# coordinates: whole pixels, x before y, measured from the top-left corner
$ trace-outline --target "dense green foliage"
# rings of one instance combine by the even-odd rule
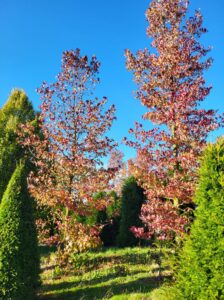
[[[10,180],[2,199],[2,202],[0,206],[0,299],[9,299],[16,300],[33,299],[35,289],[38,284],[39,275],[39,259],[37,243],[37,237],[34,216],[34,211],[33,202],[29,195],[27,187],[27,168],[24,163],[20,162],[16,168]]]
[[[143,203],[145,198],[143,188],[139,187],[134,177],[129,177],[124,183],[122,190],[121,201],[121,218],[118,238],[117,242],[119,247],[124,247],[133,246],[137,245],[139,241],[129,229],[133,226],[137,226],[137,227],[142,225],[141,221],[139,218],[141,207]]]
[[[120,218],[121,200],[117,195],[115,191],[111,191],[109,194],[113,201],[111,205],[107,206],[106,211],[106,220],[105,225],[102,230],[100,236],[104,246],[107,247],[114,247],[116,246],[117,238],[119,231]]]
[[[203,157],[200,171],[199,182],[196,194],[195,200],[197,207],[195,214],[196,218],[192,226],[191,235],[187,239],[180,257],[180,269],[177,278],[177,299],[202,300],[224,299],[224,210],[224,139],[219,139],[216,144],[208,146]]]
[[[0,202],[5,190],[12,175],[16,167],[16,164],[23,155],[23,152],[20,145],[16,141],[17,136],[16,132],[18,124],[33,120],[34,118],[34,111],[31,103],[25,93],[26,92],[16,89],[12,91],[12,92],[8,100],[4,106],[0,110]]]
[[[106,222],[107,218],[106,208],[101,210],[97,210],[96,208],[93,208],[90,215],[83,218],[84,219],[86,224],[90,225],[103,224]],[[97,193],[96,193],[93,197],[95,201],[102,199],[105,197],[106,197],[106,192],[102,191]]]
[[[102,210],[99,210],[93,209],[90,216],[82,218],[79,218],[80,221],[84,221],[86,224],[91,225],[101,225],[103,226],[100,233],[100,238],[104,247],[112,247],[116,246],[116,242],[119,229],[120,215],[120,199],[117,195],[115,191],[112,191],[107,193],[102,191],[102,192],[97,193],[94,195],[94,199],[97,200],[102,199],[106,197],[110,197],[111,201],[111,204],[106,207]]]

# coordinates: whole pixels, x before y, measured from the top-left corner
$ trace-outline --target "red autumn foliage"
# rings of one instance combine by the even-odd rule
[[[114,174],[113,170],[104,168],[102,159],[110,153],[117,143],[105,135],[115,118],[115,109],[114,105],[106,109],[107,98],[99,99],[92,96],[95,85],[99,82],[98,73],[100,64],[94,55],[91,59],[80,55],[80,49],[74,51],[67,51],[63,53],[61,70],[57,77],[56,82],[52,84],[44,82],[38,90],[42,103],[40,107],[41,111],[37,120],[38,131],[33,125],[25,125],[21,126],[20,138],[24,147],[28,148],[33,163],[36,167],[36,171],[30,174],[29,181],[29,188],[33,196],[37,199],[39,203],[50,207],[59,225],[59,239],[66,249],[68,241],[72,245],[71,236],[71,216],[87,215],[93,208],[101,209],[107,205],[108,199],[93,200],[93,194],[107,189]],[[73,220],[76,229],[82,228],[82,232],[84,232],[83,226],[79,225]],[[74,240],[80,235],[73,232]],[[88,243],[92,245],[89,239]]]
[[[155,234],[161,239],[168,239],[185,231],[189,220],[187,211],[191,205],[197,179],[197,170],[200,156],[206,144],[206,140],[210,132],[223,125],[215,111],[203,109],[200,105],[212,88],[206,86],[203,71],[210,67],[213,59],[205,57],[209,50],[200,44],[198,40],[207,30],[202,27],[202,14],[197,10],[193,16],[187,19],[188,0],[153,0],[147,10],[146,15],[149,25],[147,29],[147,34],[152,40],[152,52],[147,49],[139,50],[135,56],[130,50],[126,50],[127,68],[134,73],[134,79],[138,86],[136,96],[147,110],[142,119],[151,121],[154,125],[153,129],[145,130],[142,124],[136,123],[135,129],[129,131],[134,135],[134,140],[125,141],[128,145],[137,149],[137,157],[135,163],[135,175],[146,192],[148,201],[142,208],[141,218],[145,225],[145,229],[141,228],[132,229],[138,237],[149,238]]]

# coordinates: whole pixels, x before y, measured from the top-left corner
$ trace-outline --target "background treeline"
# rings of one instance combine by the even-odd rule
[[[103,210],[94,210],[90,216],[83,218],[83,222],[90,225],[94,225],[99,224],[104,225],[101,231],[100,236],[102,242],[105,247],[131,247],[142,244],[142,241],[134,236],[130,229],[134,226],[142,226],[141,220],[139,218],[141,207],[145,200],[144,192],[142,188],[137,184],[136,179],[132,176],[131,176],[123,180],[123,185],[121,190],[121,194],[122,195],[118,196],[115,191],[107,193],[113,198],[113,203]],[[99,199],[105,196],[106,192],[102,192],[95,195],[94,196],[95,199]]]

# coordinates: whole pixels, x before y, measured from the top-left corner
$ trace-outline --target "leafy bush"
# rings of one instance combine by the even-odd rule
[[[129,229],[133,226],[137,226],[137,227],[142,225],[141,221],[139,218],[141,207],[145,199],[143,188],[139,187],[134,177],[129,177],[124,183],[122,190],[121,199],[121,218],[118,237],[117,241],[119,247],[126,247],[133,246],[137,245],[139,241]]]
[[[20,163],[17,167],[10,181],[4,194],[0,208],[0,299],[9,299],[16,300],[33,299],[34,293],[39,281],[39,259],[37,243],[37,238],[33,208],[33,202],[28,193],[26,180],[27,174],[27,169],[24,163]]]
[[[208,299],[212,300],[219,299],[224,299],[224,235],[224,139],[219,139],[216,144],[208,146],[203,157],[200,172],[198,189],[197,187],[195,200],[197,207],[195,214],[196,218],[192,226],[191,233],[185,242],[183,250],[180,255],[180,262],[179,271],[177,275],[177,288],[176,299],[203,300]]]

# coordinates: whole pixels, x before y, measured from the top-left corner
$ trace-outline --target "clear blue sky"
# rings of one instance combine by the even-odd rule
[[[135,100],[133,96],[135,85],[132,81],[132,75],[125,68],[124,49],[128,48],[135,52],[136,50],[148,47],[150,43],[145,34],[147,23],[145,19],[145,13],[150,1],[140,0],[116,0],[110,1],[100,0],[0,0],[0,37],[1,41],[0,54],[0,107],[4,104],[12,88],[16,87],[24,89],[37,110],[40,103],[35,90],[44,81],[53,82],[59,70],[62,51],[71,49],[80,48],[83,54],[91,55],[95,54],[101,62],[101,84],[97,91],[97,96],[108,96],[110,103],[114,103],[117,108],[117,120],[114,124],[110,135],[120,142],[134,122],[140,120],[143,109],[139,101]],[[191,0],[191,10],[200,8],[204,18],[204,23],[210,32],[203,37],[203,42],[214,47],[211,54],[215,60],[213,66],[206,74],[207,83],[214,86],[211,94],[206,101],[206,107],[224,111],[224,81],[223,77],[224,71],[224,0]],[[127,157],[134,155],[134,150],[121,146]],[[214,139],[216,135],[214,134],[209,138]],[[219,131],[219,136],[224,131]]]

